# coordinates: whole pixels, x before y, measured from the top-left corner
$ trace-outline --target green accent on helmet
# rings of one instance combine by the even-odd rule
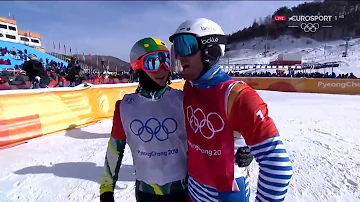
[[[165,51],[169,51],[164,42],[156,38],[144,38],[135,43],[132,48],[130,54],[130,62],[136,61],[137,60],[142,56],[148,53],[164,50]]]

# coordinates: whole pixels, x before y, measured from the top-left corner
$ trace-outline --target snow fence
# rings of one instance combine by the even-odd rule
[[[18,90],[0,91],[0,148],[2,148],[20,144],[27,140],[52,133],[93,123],[103,119],[112,118],[116,101],[123,98],[125,94],[134,92],[138,83],[128,83],[126,84],[86,85],[82,85],[72,88],[61,88],[25,90]],[[183,88],[184,81],[180,80],[176,80],[170,85],[174,88],[179,89]]]

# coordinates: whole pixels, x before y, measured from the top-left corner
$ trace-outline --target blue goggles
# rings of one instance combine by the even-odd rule
[[[222,35],[209,35],[201,37],[196,37],[195,35],[187,34],[180,34],[173,37],[172,36],[172,40],[174,47],[175,56],[183,56],[183,57],[187,56],[191,56],[197,53],[200,47],[200,46],[205,47],[213,45],[221,45],[221,44],[225,45],[227,44],[226,40],[226,36]]]
[[[138,69],[142,69],[147,72],[154,72],[158,71],[161,67],[163,67],[167,70],[169,70],[171,65],[171,61],[170,54],[168,51],[156,51],[158,52],[153,52],[143,55],[140,59],[136,61],[131,63],[131,65],[135,70]]]
[[[198,41],[196,37],[193,35],[186,34],[182,34],[180,35],[174,36],[173,41],[175,56],[179,55],[180,56],[190,56],[196,54],[199,49]]]

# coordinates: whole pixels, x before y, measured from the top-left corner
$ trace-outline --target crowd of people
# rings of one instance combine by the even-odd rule
[[[300,71],[296,72],[295,71],[286,73],[287,72],[282,71],[274,72],[273,73],[268,71],[264,71],[260,72],[249,72],[245,73],[237,72],[229,72],[228,74],[229,76],[238,77],[282,77],[303,78],[342,78],[353,79],[357,78],[353,73],[339,74],[333,73],[335,72],[330,73],[328,72],[324,73],[318,72],[313,72],[309,73]]]
[[[131,71],[127,72],[124,71],[114,72],[110,74],[97,72],[85,71],[81,68],[77,58],[72,57],[67,66],[63,63],[48,59],[37,58],[37,56],[33,54],[28,54],[28,50],[16,50],[15,48],[9,49],[5,47],[0,47],[0,56],[10,56],[18,60],[24,61],[23,65],[14,65],[15,72],[0,71],[0,83],[8,82],[11,85],[24,85],[27,81],[31,82],[31,88],[43,88],[48,87],[51,81],[57,81],[57,84],[53,87],[63,87],[67,86],[72,87],[81,84],[84,80],[88,80],[92,81],[103,78],[120,79],[126,79],[130,82],[138,82],[138,76]],[[336,75],[334,72],[330,73],[322,73],[318,72],[308,73],[300,71],[284,72],[286,71],[267,72],[269,71],[263,72],[248,72],[244,73],[240,72],[229,72],[228,75],[234,77],[282,77],[305,78],[357,78],[353,73],[349,73]],[[0,64],[11,65],[11,59],[4,59],[0,58]],[[171,79],[182,79],[181,74],[173,72],[171,75]],[[69,81],[70,85],[65,85],[66,81]]]
[[[71,87],[81,84],[83,80],[95,80],[103,77],[108,78],[117,78],[122,79],[131,77],[126,72],[120,71],[113,74],[107,75],[97,72],[90,72],[82,70],[76,58],[72,58],[67,66],[62,62],[57,62],[48,58],[45,59],[39,58],[34,54],[28,54],[27,49],[21,50],[16,50],[15,48],[9,49],[5,47],[0,47],[0,57],[9,56],[17,60],[23,61],[24,63],[20,65],[11,65],[11,61],[8,57],[7,59],[0,58],[0,64],[9,65],[9,69],[15,69],[13,70],[4,70],[0,71],[0,84],[7,82],[11,85],[25,85],[28,80],[31,84],[30,88],[43,88],[48,87],[51,81],[57,81],[57,84],[53,87],[65,87],[65,82],[69,81]]]
[[[25,62],[22,68],[26,73],[26,77],[28,75],[30,82],[35,84],[30,87],[32,88],[43,87],[47,87],[51,81],[57,81],[57,84],[53,87],[73,87],[83,83],[84,80],[88,80],[93,81],[96,79],[105,78],[119,78],[117,79],[129,78],[129,75],[124,72],[120,71],[113,74],[103,74],[99,72],[92,72],[86,71],[82,69],[76,57],[73,57],[66,67],[64,66],[57,66],[56,64],[48,65],[44,68],[41,61],[36,58],[36,56],[32,56],[29,61]],[[66,80],[71,84],[66,85]]]
[[[53,87],[73,87],[80,84],[85,80],[89,81],[93,84],[95,80],[100,80],[106,78],[112,79],[127,80],[130,82],[137,82],[138,80],[136,74],[133,75],[129,72],[124,71],[112,72],[110,73],[106,71],[104,73],[87,71],[83,70],[80,65],[76,57],[72,57],[67,66],[64,65],[64,63],[58,63],[52,60],[46,59],[44,61],[40,58],[33,54],[26,54],[26,56],[20,58],[27,58],[22,65],[15,65],[14,67],[15,71],[4,71],[4,70],[0,72],[0,84],[7,82],[11,85],[25,85],[28,80],[31,84],[30,88],[47,88],[52,80],[58,83]],[[174,79],[181,79],[181,75],[177,73],[173,73],[171,77]],[[7,52],[3,51],[4,54],[11,54],[11,52]],[[65,85],[66,81],[70,83],[69,85]],[[19,55],[14,53],[14,57]]]
[[[18,50],[14,47],[11,49],[9,51],[7,47],[0,47],[0,57],[9,56],[17,60],[25,61],[24,62],[29,60],[29,56],[33,55],[35,54],[28,54],[28,50],[26,49],[22,50]],[[52,67],[59,68],[63,68],[65,67],[64,63],[60,62],[56,62],[47,58],[44,60],[41,58],[39,58],[39,60],[43,65],[46,68]],[[9,59],[4,59],[0,58],[0,64],[11,65],[11,60]],[[15,65],[14,68],[17,69],[21,69],[22,67],[22,65]]]
[[[3,60],[5,59],[0,58],[0,65],[11,65],[11,60],[9,59]]]

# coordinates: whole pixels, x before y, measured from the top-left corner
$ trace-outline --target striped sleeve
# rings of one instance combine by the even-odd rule
[[[106,153],[104,167],[104,171],[101,180],[100,191],[100,195],[106,192],[113,192],[116,182],[118,179],[118,174],[120,169],[124,151],[126,143],[126,138],[124,130],[122,124],[119,111],[120,101],[117,101],[114,112],[113,123],[110,140],[108,141],[108,145]]]
[[[236,131],[240,133],[244,138],[252,153],[259,165],[260,170],[256,196],[256,202],[279,202],[284,201],[292,174],[292,165],[279,133],[272,119],[268,115],[268,111],[267,106],[256,92],[256,91],[249,87],[245,87],[238,95],[233,102],[229,118],[230,122]]]
[[[259,144],[251,146],[250,149],[256,160],[259,164],[260,171],[259,172],[258,186],[256,196],[256,200],[260,202],[271,202],[284,201],[287,191],[290,180],[292,176],[292,166],[288,155],[285,149],[282,141],[278,133],[276,136],[268,139]]]

